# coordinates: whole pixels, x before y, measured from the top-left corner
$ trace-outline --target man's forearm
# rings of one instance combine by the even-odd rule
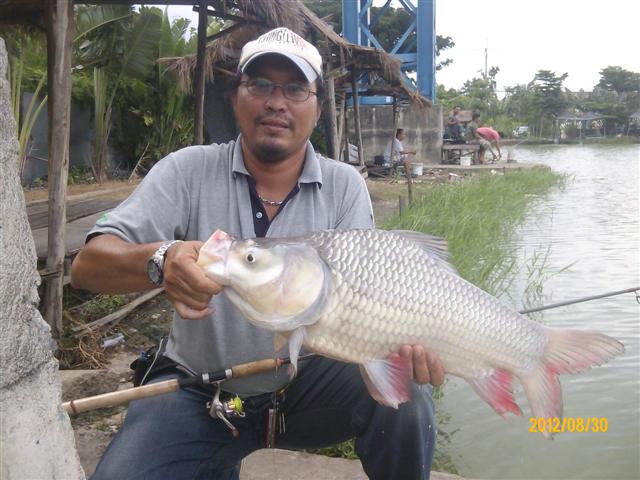
[[[123,293],[147,290],[154,287],[147,275],[146,270],[147,261],[161,244],[161,242],[140,245],[128,243],[113,235],[104,234],[96,237],[89,241],[76,257],[71,267],[71,285],[75,288],[79,288],[101,293]]]

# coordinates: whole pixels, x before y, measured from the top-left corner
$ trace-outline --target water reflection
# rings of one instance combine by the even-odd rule
[[[462,460],[456,463],[461,474],[472,478],[521,479],[640,479],[640,308],[632,293],[541,312],[535,318],[553,327],[598,330],[615,337],[626,345],[626,353],[609,364],[581,374],[561,377],[566,417],[607,417],[610,426],[606,433],[566,433],[558,435],[554,441],[547,441],[539,433],[529,433],[529,409],[521,389],[516,388],[516,400],[523,407],[524,417],[502,420],[463,381],[451,377],[445,388],[444,401],[440,406],[452,419],[446,429],[457,432],[451,439],[451,455]],[[521,269],[509,292],[510,300],[520,309],[539,301],[546,304],[640,285],[639,206],[639,180],[640,146],[547,146],[534,148],[517,148],[514,153],[519,162],[529,161],[547,164],[555,170],[572,176],[563,191],[554,192],[545,200],[536,205],[517,235]],[[536,258],[545,259],[542,290],[527,293],[528,272],[525,266]]]

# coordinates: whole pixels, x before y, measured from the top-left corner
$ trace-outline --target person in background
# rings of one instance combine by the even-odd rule
[[[364,180],[354,168],[319,155],[308,140],[321,113],[323,90],[321,55],[314,46],[287,28],[277,28],[244,45],[231,91],[231,101],[240,136],[230,143],[192,146],[173,153],[158,162],[128,199],[99,220],[72,265],[72,287],[107,293],[124,293],[163,287],[175,310],[170,336],[143,374],[150,383],[218,370],[274,356],[274,334],[250,325],[221,292],[222,286],[207,277],[196,263],[201,245],[218,228],[240,238],[297,236],[324,229],[374,228],[371,203]],[[245,417],[232,420],[239,433],[236,438],[220,419],[211,417],[206,405],[214,393],[210,387],[193,387],[130,403],[124,422],[96,469],[93,480],[166,479],[176,480],[239,479],[240,461],[256,449],[275,446],[287,449],[321,448],[355,437],[355,449],[370,479],[428,479],[436,438],[434,407],[428,384],[441,385],[445,377],[439,358],[417,345],[402,345],[397,353],[412,372],[412,400],[395,409],[380,405],[369,393],[357,366],[318,356],[299,363],[298,375],[291,380],[286,369],[222,382],[221,401],[243,400]]]
[[[406,174],[409,174],[411,162],[410,162],[409,157],[418,153],[413,149],[407,149],[402,142],[407,138],[403,128],[398,128],[394,139],[387,144],[384,155],[384,166],[388,167],[392,165],[396,167],[400,165],[404,166]]]
[[[487,149],[492,153],[493,157],[493,161],[498,161],[501,159],[500,140],[500,136],[499,132],[489,127],[477,127],[477,133],[485,140],[489,142]],[[494,145],[497,151],[497,155],[491,146]]]
[[[461,107],[457,105],[453,107],[453,108],[448,117],[447,122],[447,129],[445,137],[453,143],[464,143],[463,133],[463,129],[460,120],[459,115],[461,111]]]
[[[473,163],[484,164],[484,158],[486,150],[490,147],[490,142],[484,139],[478,132],[478,128],[482,127],[481,126],[480,121],[480,113],[474,112],[472,115],[472,120],[467,126],[467,142],[471,144],[475,144],[479,145],[479,149],[476,162]]]

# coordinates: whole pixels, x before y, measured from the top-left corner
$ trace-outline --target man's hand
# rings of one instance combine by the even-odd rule
[[[399,351],[399,356],[411,359],[413,367],[413,379],[416,383],[421,384],[431,383],[434,386],[439,386],[444,383],[445,373],[442,365],[438,357],[432,352],[427,351],[422,345],[403,345]]]
[[[194,241],[173,244],[166,253],[164,267],[164,279],[165,291],[172,303],[177,313],[184,319],[196,320],[211,314],[213,310],[209,305],[212,296],[220,293],[222,287],[206,276],[203,270],[196,264],[199,251],[204,242]]]

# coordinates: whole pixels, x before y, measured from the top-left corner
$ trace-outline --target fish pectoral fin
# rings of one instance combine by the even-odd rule
[[[512,383],[514,375],[506,369],[495,369],[490,375],[478,378],[465,378],[478,395],[484,400],[500,415],[504,417],[507,413],[511,412],[518,416],[522,415],[522,411],[516,403],[513,397]]]
[[[368,361],[360,365],[360,369],[366,386],[369,392],[374,399],[380,403],[397,409],[399,404],[411,400],[411,394],[412,366],[410,359],[398,356],[394,356],[387,359],[381,359]]]
[[[291,378],[295,377],[297,373],[297,363],[299,355],[306,333],[305,327],[299,327],[292,331],[289,337],[289,356],[290,360],[289,371]]]

